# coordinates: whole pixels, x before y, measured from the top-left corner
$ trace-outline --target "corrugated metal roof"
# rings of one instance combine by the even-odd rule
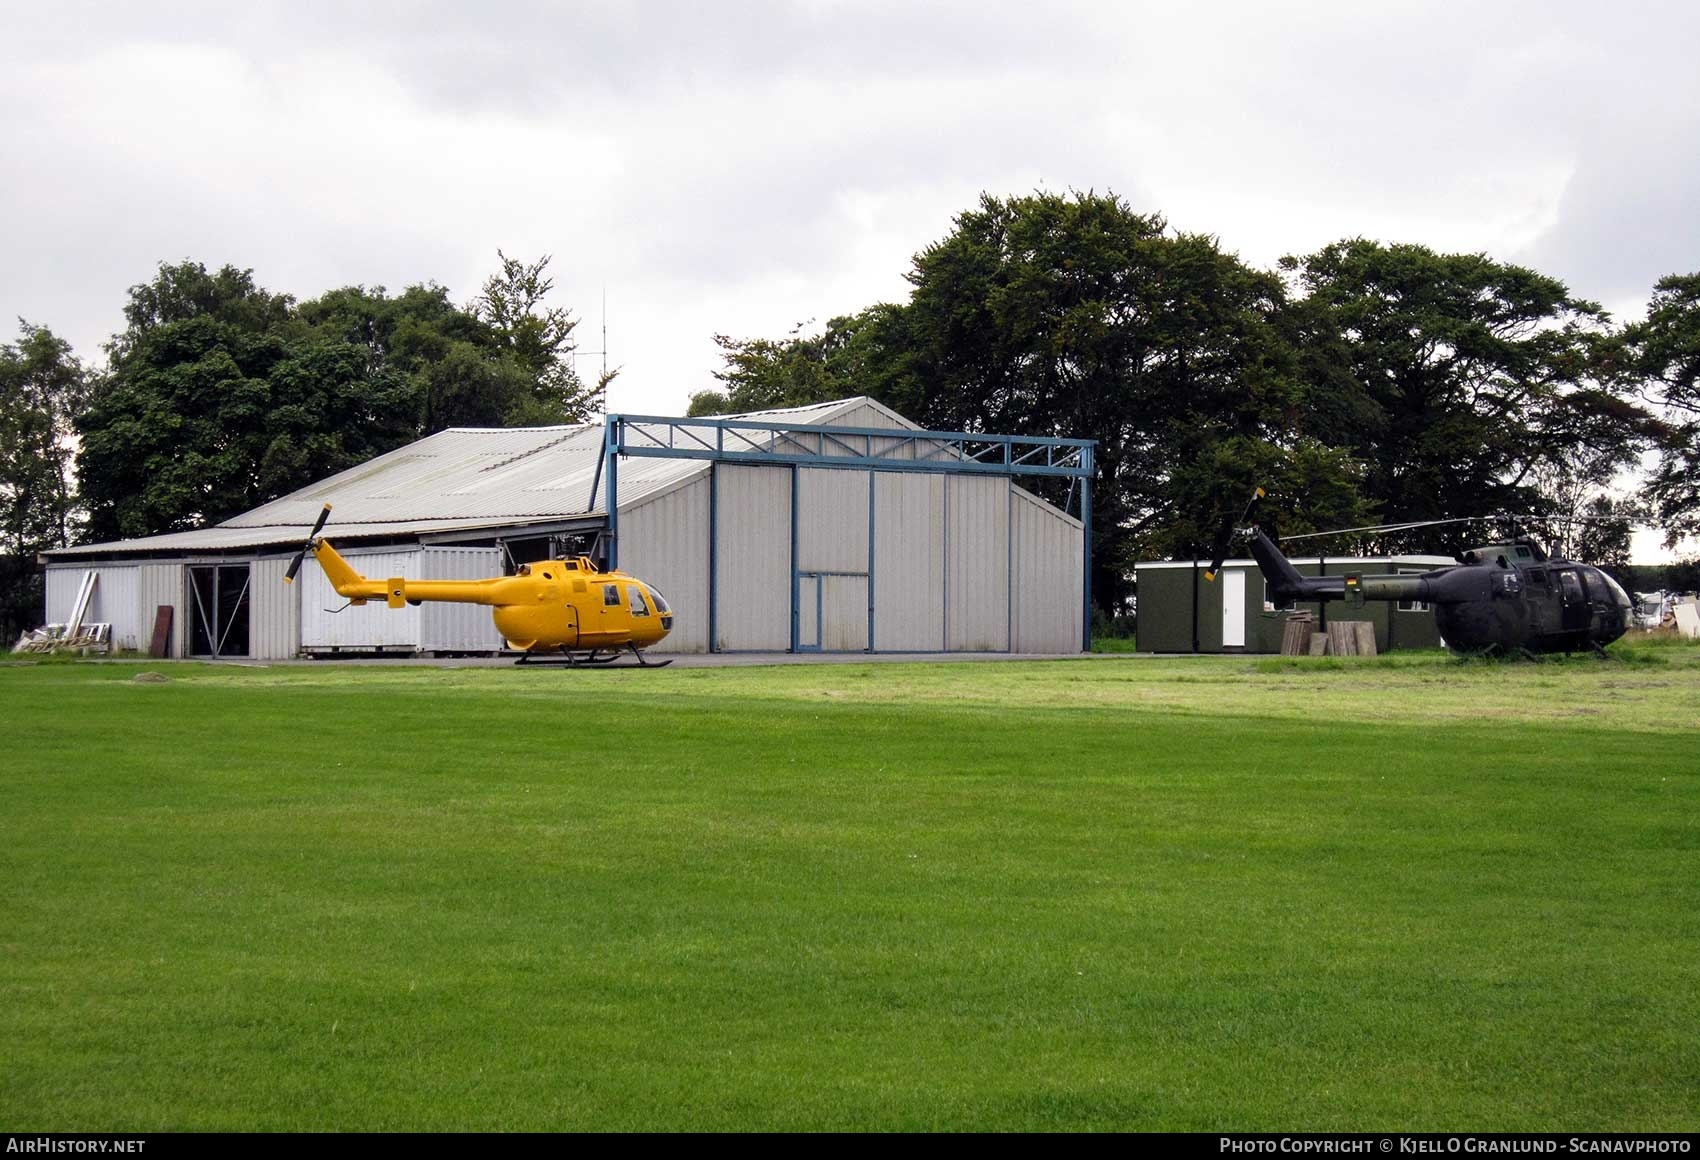
[[[326,502],[334,507],[325,534],[346,539],[417,534],[538,523],[604,514],[606,480],[600,481],[593,505],[591,491],[603,450],[602,423],[536,428],[449,428],[318,482],[208,529],[52,550],[49,557],[229,549],[293,544],[304,538]],[[619,499],[622,510],[709,469],[705,461],[634,457],[620,462]],[[804,407],[756,412],[731,417],[814,425],[873,401],[854,398]],[[891,416],[905,426],[914,427],[892,411]]]

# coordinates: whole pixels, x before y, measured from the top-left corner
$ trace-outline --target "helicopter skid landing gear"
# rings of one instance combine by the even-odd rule
[[[597,649],[575,653],[570,651],[552,654],[535,653],[530,651],[521,653],[514,663],[520,665],[577,668],[591,665],[600,666],[609,665],[621,659],[628,650],[641,667],[652,668],[664,667],[672,663],[671,658],[658,662],[648,661],[635,646],[628,645],[625,649]]]
[[[637,660],[640,666],[657,668],[666,666],[672,664],[672,658],[667,659],[659,662],[652,662],[647,660],[634,644],[629,647],[632,654]]]

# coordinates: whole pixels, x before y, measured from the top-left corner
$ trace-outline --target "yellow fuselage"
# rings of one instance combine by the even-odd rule
[[[408,603],[440,601],[491,605],[495,625],[512,649],[531,651],[615,649],[631,645],[641,649],[662,640],[671,629],[672,612],[656,592],[642,581],[623,573],[596,571],[588,559],[542,561],[521,566],[517,575],[466,581],[423,581],[398,577],[380,581],[361,576],[326,540],[318,540],[312,549],[337,593],[357,603],[380,598],[396,609]]]

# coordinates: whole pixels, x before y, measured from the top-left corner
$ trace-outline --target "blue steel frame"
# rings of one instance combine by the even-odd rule
[[[1083,534],[1081,631],[1083,652],[1091,649],[1092,478],[1095,466],[1095,440],[785,423],[728,418],[687,418],[609,413],[605,419],[604,452],[593,481],[591,504],[593,509],[602,476],[606,474],[607,568],[618,568],[618,458],[625,456],[791,466],[793,475],[799,467],[1070,478],[1080,483],[1080,512]],[[793,648],[797,648],[795,486],[793,482],[792,512]],[[870,565],[870,651],[873,647],[872,570]],[[870,487],[870,541],[872,537],[872,491]],[[715,533],[711,526],[711,562]],[[711,652],[714,643],[711,606]]]

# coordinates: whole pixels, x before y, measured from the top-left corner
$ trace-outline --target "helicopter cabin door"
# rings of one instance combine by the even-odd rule
[[[798,586],[797,610],[798,614],[797,651],[821,651],[821,625],[822,597],[821,584],[823,577],[815,573],[800,573],[797,578]]]
[[[576,648],[579,644],[579,609],[569,601],[564,604],[565,626],[564,636],[561,647],[568,649]]]
[[[1222,571],[1222,648],[1244,648],[1246,643],[1246,606],[1245,597],[1246,571],[1236,568]]]
[[[1591,612],[1579,573],[1574,569],[1565,569],[1556,573],[1562,600],[1562,629],[1567,632],[1585,632],[1590,626]]]

